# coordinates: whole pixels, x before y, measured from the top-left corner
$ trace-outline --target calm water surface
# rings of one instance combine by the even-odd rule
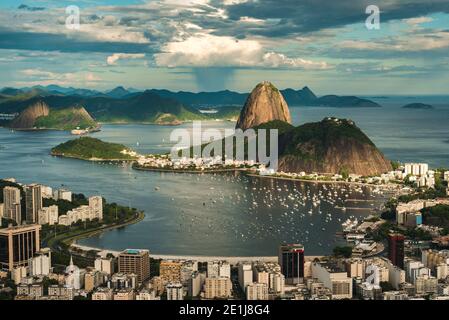
[[[14,177],[24,183],[38,182],[55,187],[65,186],[71,190],[89,195],[100,194],[112,201],[145,210],[147,216],[141,223],[80,241],[85,245],[119,250],[126,248],[148,248],[154,253],[167,254],[224,255],[244,256],[249,255],[276,255],[278,244],[283,241],[304,243],[308,254],[313,255],[329,253],[337,242],[334,232],[341,231],[341,222],[352,216],[362,217],[368,215],[371,208],[379,206],[385,197],[368,188],[358,189],[348,187],[333,189],[329,186],[251,178],[240,175],[200,175],[139,172],[126,167],[50,157],[49,151],[52,147],[73,137],[69,133],[52,131],[34,132],[12,132],[0,127],[0,177]],[[381,109],[291,108],[294,124],[300,124],[312,121],[318,121],[327,116],[352,118],[390,159],[405,161],[425,161],[434,166],[449,166],[449,106],[444,97],[434,101],[435,110],[408,110],[399,108],[406,100],[390,98],[377,100],[385,106]],[[104,125],[102,131],[92,136],[108,141],[123,143],[141,152],[166,152],[170,150],[169,136],[173,127],[145,125]],[[211,122],[206,127],[231,128],[235,125],[229,122]],[[348,207],[347,213],[340,210],[341,205]],[[370,200],[366,202],[349,201],[353,199]],[[190,128],[188,123],[181,127]]]

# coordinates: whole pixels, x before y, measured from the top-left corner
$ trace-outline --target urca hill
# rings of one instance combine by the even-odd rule
[[[368,137],[351,120],[332,118],[326,118],[319,122],[306,124],[296,127],[292,126],[288,106],[279,90],[269,82],[263,82],[256,87],[249,97],[240,115],[237,127],[242,129],[253,128],[279,129],[279,171],[290,172],[313,172],[334,174],[346,172],[365,176],[376,175],[392,170],[391,164]]]

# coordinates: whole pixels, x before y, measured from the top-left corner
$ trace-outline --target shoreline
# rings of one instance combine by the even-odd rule
[[[372,184],[360,182],[340,181],[335,181],[329,180],[331,181],[323,180],[311,180],[307,179],[283,177],[275,176],[266,176],[248,173],[247,175],[252,177],[263,178],[274,179],[279,180],[294,181],[310,183],[323,184],[334,184],[353,185],[364,186],[377,187],[387,189],[391,186],[393,186],[393,185],[383,184]],[[398,188],[399,185],[394,185],[396,187],[393,190]]]
[[[63,158],[73,159],[80,160],[97,163],[100,162],[128,162],[128,163],[136,161],[136,159],[110,159],[90,158],[84,158],[80,156],[68,155],[51,152],[50,151],[50,155],[54,157]]]
[[[233,262],[248,261],[278,262],[278,256],[219,256],[221,255],[213,256],[204,255],[174,254],[152,254],[150,251],[150,257],[154,259],[173,260],[196,260],[202,262],[214,261],[219,260],[226,260],[232,264]],[[112,250],[105,248],[99,248],[81,245],[76,243],[74,243],[70,246],[84,251],[89,251],[93,250],[98,251],[101,253],[111,253],[117,255],[122,251],[116,250]],[[313,261],[313,259],[325,257],[324,255],[318,256],[304,256],[309,261]]]
[[[210,174],[214,173],[218,173],[239,172],[244,172],[249,170],[246,168],[232,168],[228,169],[206,170],[189,170],[175,169],[153,168],[134,166],[133,164],[132,169],[139,171],[161,172],[178,173],[199,174],[206,173]]]
[[[57,154],[50,151],[50,155],[55,157],[81,160],[95,163],[102,162],[120,162],[133,163],[132,168],[133,170],[155,172],[175,173],[184,174],[199,174],[206,173],[204,174],[225,173],[233,172],[235,173],[240,172],[245,174],[250,177],[265,179],[270,179],[301,182],[319,184],[334,184],[351,185],[371,187],[377,187],[391,191],[399,189],[400,185],[396,184],[374,184],[359,182],[324,180],[316,180],[286,177],[267,175],[262,175],[251,173],[253,170],[246,168],[212,169],[214,170],[193,170],[171,169],[144,167],[134,165],[137,159],[107,159],[91,158],[89,159],[76,156]]]
[[[98,228],[81,232],[81,233],[64,237],[64,233],[60,235],[63,236],[57,241],[67,244],[70,248],[75,244],[77,240],[86,239],[95,235],[104,233],[105,232],[124,227],[141,222],[145,218],[145,214],[142,210],[138,215],[122,223],[102,226]],[[49,245],[49,242],[54,239],[50,238],[51,239],[46,239],[46,243],[50,248],[54,244]]]
[[[6,126],[1,126],[1,127],[15,131],[20,131],[25,132],[29,131],[30,132],[49,131],[55,131],[66,132],[70,133],[72,130],[76,130],[76,128],[72,129],[52,128],[14,128]],[[83,130],[87,130],[86,134],[100,132],[102,127],[101,128],[101,125],[94,128],[88,129],[80,129]]]

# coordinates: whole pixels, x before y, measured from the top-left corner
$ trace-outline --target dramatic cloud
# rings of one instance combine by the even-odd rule
[[[398,37],[391,37],[387,39],[383,39],[368,41],[359,41],[349,40],[341,42],[339,46],[340,49],[365,51],[381,52],[385,53],[389,52],[408,53],[424,53],[428,51],[432,51],[442,49],[449,49],[449,32],[443,31],[437,31],[439,32],[425,33],[419,33],[411,35]]]
[[[27,81],[19,81],[15,82],[15,86],[48,85],[53,84],[65,86],[72,86],[73,84],[84,85],[94,85],[104,79],[95,74],[91,72],[56,72],[39,69],[24,69],[19,72],[27,77]]]
[[[277,53],[273,52],[268,52],[263,57],[263,64],[264,66],[276,68],[281,67],[285,67],[305,69],[327,69],[331,67],[325,62],[316,62],[299,58],[290,58],[282,54]]]
[[[42,11],[46,9],[43,7],[31,7],[27,5],[23,4],[21,4],[18,8],[19,10],[36,11]]]
[[[197,34],[182,41],[178,41],[167,43],[162,49],[163,53],[154,54],[157,66],[176,67],[249,67],[278,68],[287,67],[292,68],[321,69],[328,68],[327,62],[314,62],[299,58],[290,58],[283,54],[272,52],[266,52],[260,43],[254,40],[238,40],[231,37],[222,36],[222,37],[206,34]]]
[[[148,86],[172,83],[176,89],[186,89],[185,85],[211,90],[235,87],[248,91],[250,84],[266,78],[280,81],[290,87],[290,81],[331,88],[325,92],[335,92],[332,88],[352,81],[359,87],[361,78],[403,77],[410,80],[415,76],[429,76],[428,87],[432,89],[449,80],[448,68],[449,32],[449,0],[358,0],[295,0],[110,0],[52,1],[44,0],[35,6],[31,1],[23,1],[11,6],[10,1],[0,1],[0,64],[3,77],[0,83],[6,85],[21,82],[51,81],[105,86],[110,82],[121,86],[133,81],[132,86]],[[64,7],[69,4],[78,4],[81,10],[81,25],[79,30],[68,30],[65,25],[67,15]],[[366,30],[366,7],[373,4],[381,9],[381,30]],[[118,76],[128,72],[132,77]],[[405,86],[406,80],[396,87]]]
[[[42,78],[51,79],[56,77],[57,76],[55,73],[38,69],[24,69],[26,70],[22,70],[21,73],[27,76]]]
[[[108,57],[107,58],[107,63],[108,65],[112,65],[116,64],[117,61],[121,59],[140,59],[145,57],[145,54],[132,54],[118,53],[114,53],[114,54]]]
[[[238,21],[245,17],[264,20],[268,22],[273,23],[270,28],[260,28],[248,30],[248,34],[258,34],[268,36],[282,36],[317,31],[328,28],[335,28],[358,23],[362,25],[367,17],[365,10],[368,5],[375,4],[381,9],[381,22],[393,20],[412,18],[423,16],[434,13],[442,12],[449,13],[449,1],[443,0],[422,1],[418,0],[387,0],[374,2],[370,0],[345,0],[333,1],[325,0],[303,1],[279,0],[248,0],[232,4],[226,7],[226,12],[230,19]]]
[[[427,22],[432,22],[433,20],[432,18],[428,17],[418,17],[414,18],[404,19],[405,22],[412,26],[416,26]]]
[[[143,43],[129,43],[110,41],[81,41],[71,38],[64,34],[41,33],[31,32],[19,32],[0,29],[0,49],[36,50],[70,52],[122,52],[126,53],[147,52],[151,52],[152,51],[148,44]]]

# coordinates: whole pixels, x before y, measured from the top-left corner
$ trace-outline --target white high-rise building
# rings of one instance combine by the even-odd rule
[[[97,288],[95,292],[92,295],[92,300],[102,301],[109,300],[113,300],[113,290],[109,288],[101,287],[99,288]]]
[[[405,171],[405,175],[423,176],[424,175],[429,171],[428,164],[426,163],[406,163],[404,166]]]
[[[183,300],[183,287],[181,283],[170,283],[166,286],[167,300]]]
[[[253,282],[253,276],[252,263],[250,262],[243,262],[239,264],[238,271],[238,275],[239,283],[243,291],[246,292],[246,287]]]
[[[352,290],[353,286],[352,279],[348,277],[346,272],[339,269],[329,264],[313,262],[312,265],[312,276],[322,282],[325,287],[331,290],[332,295],[332,299],[352,299]]]
[[[281,273],[272,273],[271,272],[270,277],[269,289],[271,289],[273,293],[278,294],[284,294],[285,290],[285,276]]]
[[[385,262],[387,269],[388,267],[389,274],[389,278],[388,282],[397,290],[400,288],[400,284],[405,283],[406,281],[406,272],[400,268],[392,264],[390,260],[386,260]]]
[[[155,290],[141,289],[136,295],[136,300],[140,301],[143,300],[160,300],[160,297],[156,298],[156,294]]]
[[[247,286],[246,290],[246,294],[247,300],[268,300],[268,288],[267,284],[263,283],[252,283]]]
[[[31,259],[30,258],[29,267],[31,276],[38,276],[42,275],[47,276],[50,274],[51,270],[51,253],[50,249],[42,249],[41,251],[36,254],[36,256]]]
[[[92,220],[96,218],[100,221],[104,220],[103,219],[103,200],[101,196],[93,196],[89,198],[89,207],[91,210],[92,217],[89,219]]]
[[[3,218],[4,214],[4,204],[2,203],[0,203],[0,219]]]
[[[200,273],[196,271],[192,273],[188,283],[188,295],[191,297],[195,297],[199,295],[201,291],[202,285],[202,278]]]
[[[212,262],[208,262],[207,265],[207,276],[210,277],[225,277],[230,278],[231,276],[231,270],[229,262],[225,261],[214,261]]]
[[[409,260],[405,262],[406,275],[407,281],[413,284],[415,284],[416,278],[426,275],[429,276],[431,275],[431,271],[429,268],[425,267],[423,263],[421,261]]]
[[[449,181],[449,171],[445,171],[444,174],[444,181]]]
[[[183,285],[183,286],[187,287],[192,276],[192,274],[198,270],[198,265],[197,261],[192,261],[188,260],[190,261],[184,261],[182,264],[180,272],[180,281]]]
[[[437,293],[438,291],[438,281],[435,277],[428,275],[419,275],[415,280],[415,286],[416,294],[426,294]]]
[[[42,195],[43,198],[47,198],[48,199],[53,197],[53,189],[51,187],[47,186],[41,185],[41,189]]]
[[[71,221],[70,223],[69,219],[67,215],[62,215],[58,217],[58,225],[69,226],[71,225]]]
[[[214,261],[212,262],[207,262],[207,276],[211,278],[214,277],[218,277],[219,275],[219,263],[218,261]]]
[[[99,257],[95,259],[94,265],[95,269],[106,274],[111,275],[115,272],[114,267],[114,260],[113,258]]]
[[[440,280],[440,279],[442,280],[446,279],[449,275],[449,268],[448,264],[444,263],[440,263],[442,264],[438,264],[435,268],[435,274],[437,279]]]
[[[25,187],[26,209],[26,221],[29,223],[38,223],[39,216],[39,212],[42,208],[42,195],[41,186],[36,184],[32,184]]]
[[[279,294],[283,294],[284,292],[285,280],[285,276],[281,273],[281,269],[279,263],[267,262],[258,262],[253,265],[253,281],[256,283],[262,283],[267,284],[270,293]]]
[[[205,286],[204,284],[205,292],[205,298],[207,299],[224,298],[228,298],[231,296],[232,284],[230,278],[223,277],[219,277],[209,278],[209,277],[205,279]]]
[[[56,200],[61,200],[72,201],[72,192],[68,190],[64,189],[59,189],[56,193]]]
[[[47,224],[52,225],[59,222],[58,221],[58,217],[59,219],[58,212],[58,206],[54,205],[53,205],[49,207],[44,207],[40,210],[39,211],[38,220],[38,224],[43,225]]]
[[[21,214],[21,204],[20,206],[21,199],[20,190],[17,188],[8,186],[3,189],[4,205],[4,217],[16,221],[19,225],[22,221]]]
[[[225,261],[222,261],[220,265],[219,273],[219,277],[223,277],[230,278],[231,276],[231,268],[229,262]]]

